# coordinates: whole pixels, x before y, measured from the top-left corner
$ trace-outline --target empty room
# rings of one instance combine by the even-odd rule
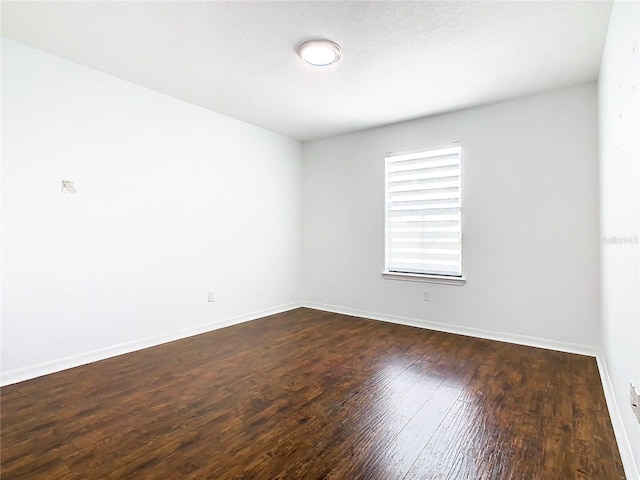
[[[640,122],[640,2],[626,1],[1,1],[1,258],[0,471],[1,479],[424,480],[640,480]]]

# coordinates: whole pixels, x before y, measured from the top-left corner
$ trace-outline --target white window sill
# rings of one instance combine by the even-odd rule
[[[463,277],[443,276],[423,274],[404,273],[392,272],[382,272],[382,278],[390,280],[395,280],[419,282],[452,285],[460,286],[466,284],[466,279]]]

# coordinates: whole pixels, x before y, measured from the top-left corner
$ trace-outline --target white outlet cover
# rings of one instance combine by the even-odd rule
[[[640,396],[636,388],[632,382],[630,384],[630,405],[636,417],[639,424],[640,422]]]
[[[209,291],[208,294],[208,302],[214,302],[215,300],[215,292],[213,291]]]

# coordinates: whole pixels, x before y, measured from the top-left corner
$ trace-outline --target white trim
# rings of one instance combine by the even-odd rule
[[[596,358],[604,392],[607,405],[613,428],[627,480],[640,480],[640,472],[634,458],[633,451],[629,438],[625,428],[621,413],[618,407],[612,382],[608,372],[605,359],[600,351]]]
[[[406,273],[394,272],[388,272],[382,271],[382,278],[389,280],[396,280],[429,283],[452,285],[460,286],[466,284],[466,278],[462,277],[444,276],[440,276],[425,274]]]
[[[5,386],[53,373],[87,364],[128,353],[152,347],[226,327],[250,321],[267,316],[284,312],[300,307],[300,303],[291,303],[229,318],[170,333],[153,336],[100,349],[38,364],[23,368],[11,370],[0,374],[0,386]]]
[[[414,318],[392,315],[313,302],[305,301],[302,306],[308,308],[359,317],[367,319],[382,321],[438,331],[522,345],[540,348],[596,357],[598,350],[591,346],[535,337],[524,336],[462,326],[447,324]]]

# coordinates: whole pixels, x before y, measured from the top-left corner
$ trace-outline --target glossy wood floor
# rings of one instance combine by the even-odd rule
[[[300,309],[2,388],[1,393],[1,479],[236,479],[271,480],[440,479],[553,480],[576,479],[611,480],[624,478],[594,358],[435,332],[306,309]]]

